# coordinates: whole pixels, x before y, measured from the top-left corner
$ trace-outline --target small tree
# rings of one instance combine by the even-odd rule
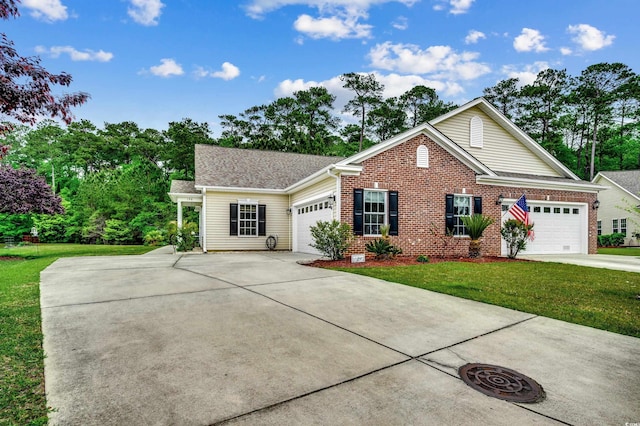
[[[352,243],[354,238],[350,225],[334,220],[331,221],[318,221],[315,226],[310,226],[310,230],[314,243],[309,245],[318,250],[325,256],[333,260],[343,259],[346,252]]]
[[[501,234],[507,243],[508,253],[508,257],[514,260],[519,252],[526,249],[526,242],[530,239],[529,234],[534,225],[532,224],[527,225],[521,221],[513,219],[509,219],[502,224]]]
[[[486,228],[491,225],[494,221],[492,218],[479,214],[473,214],[475,215],[460,217],[463,223],[471,240],[469,247],[469,257],[476,258],[481,256],[481,243],[480,241]]]

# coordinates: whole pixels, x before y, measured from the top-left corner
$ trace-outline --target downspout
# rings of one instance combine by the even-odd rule
[[[201,223],[201,246],[203,253],[207,253],[207,241],[206,224],[207,220],[206,211],[206,189],[202,187],[202,199],[201,218],[202,216]]]
[[[291,204],[291,194],[288,194],[288,207],[290,214],[288,214],[288,242],[289,242],[288,246],[288,250],[292,252],[292,228],[293,212]]]
[[[331,169],[327,169],[327,175],[335,179],[336,179],[336,186],[335,195],[336,199],[334,205],[334,210],[332,214],[334,221],[336,218],[336,212],[337,214],[337,221],[341,221],[340,211],[341,205],[340,175],[336,175],[331,172]]]

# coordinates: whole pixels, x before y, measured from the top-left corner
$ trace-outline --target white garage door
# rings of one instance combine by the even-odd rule
[[[310,227],[314,225],[319,221],[328,221],[332,219],[332,211],[329,207],[329,202],[324,198],[294,208],[294,213],[296,216],[296,223],[295,228],[296,234],[294,237],[294,251],[305,253],[317,254],[321,254],[309,245],[314,242],[311,236]]]
[[[530,218],[534,225],[535,240],[527,242],[527,249],[520,254],[551,254],[588,253],[588,213],[586,204],[564,203],[537,203],[533,201],[528,201],[530,212]],[[512,204],[503,205],[503,221],[512,218],[506,211]],[[502,248],[502,254],[507,255],[506,245],[503,239]]]

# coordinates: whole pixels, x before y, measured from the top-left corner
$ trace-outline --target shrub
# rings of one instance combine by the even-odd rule
[[[491,225],[495,221],[492,218],[481,214],[474,214],[471,216],[466,216],[460,217],[463,223],[471,240],[478,240],[482,237],[483,233],[487,227]]]
[[[620,246],[624,243],[625,235],[621,233],[614,233],[610,234],[602,235],[598,236],[598,245],[605,247],[615,247]]]
[[[155,229],[150,231],[145,234],[144,239],[144,244],[150,246],[163,246],[167,244],[167,235],[166,231],[160,230]]]
[[[171,222],[168,226],[167,231],[170,244],[174,245],[176,250],[179,251],[184,252],[193,250],[196,245],[196,233],[198,229],[198,224],[191,222],[184,222],[182,228],[178,228],[176,222]]]
[[[401,249],[391,244],[388,239],[382,238],[377,238],[377,239],[370,241],[366,243],[365,247],[367,251],[376,254],[375,259],[387,259],[392,258],[397,255],[402,253]]]
[[[526,249],[526,243],[529,238],[529,231],[533,228],[533,224],[526,225],[521,221],[513,219],[509,219],[502,224],[501,233],[507,244],[509,258],[515,259],[519,252]]]
[[[321,252],[325,256],[333,260],[343,259],[346,252],[353,241],[353,236],[351,228],[348,224],[340,222],[336,220],[330,221],[318,221],[315,225],[310,227],[310,231],[314,242],[310,246]]]
[[[416,260],[421,263],[428,263],[429,261],[429,257],[425,255],[419,255]]]

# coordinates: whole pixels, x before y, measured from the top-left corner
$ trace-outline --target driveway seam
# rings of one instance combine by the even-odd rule
[[[281,401],[259,408],[209,424],[208,426],[214,426],[223,424],[236,419],[254,414],[258,412],[277,407],[302,398],[348,383],[353,382],[360,379],[387,369],[412,361],[414,359],[409,359],[401,361],[385,366],[381,367],[355,377],[317,389],[307,392],[285,400]]]
[[[242,286],[223,279],[218,278],[181,268],[175,268],[196,274],[201,275],[221,281],[262,297],[272,301],[288,308],[299,312],[316,319],[324,322],[335,327],[364,339],[393,351],[407,357],[412,358],[412,356],[403,352],[376,341],[368,337],[364,336],[346,328],[310,313],[296,307],[287,304],[250,288],[252,286]],[[275,282],[269,284],[281,284],[281,282]],[[306,280],[293,280],[296,281],[308,281]],[[315,279],[319,279],[322,277],[312,278]],[[285,281],[289,283],[294,281]]]

